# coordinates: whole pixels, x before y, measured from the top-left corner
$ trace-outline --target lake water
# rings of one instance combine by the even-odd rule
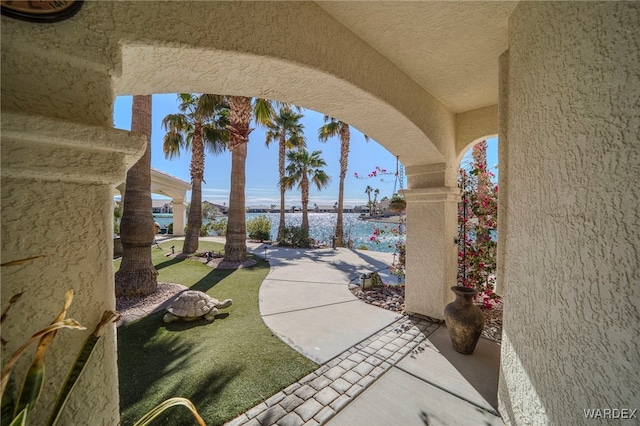
[[[394,252],[398,236],[391,232],[391,228],[398,228],[397,224],[378,223],[359,220],[359,213],[347,213],[343,215],[345,239],[353,239],[355,249],[363,245],[371,250],[386,252]],[[310,237],[327,245],[331,246],[331,237],[334,232],[337,215],[333,213],[309,213]],[[247,220],[263,214],[268,217],[271,223],[271,239],[275,240],[277,232],[279,219],[279,213],[246,213]],[[302,213],[285,213],[286,226],[300,226],[302,222]],[[171,223],[173,219],[171,214],[154,214],[154,219],[163,227]],[[370,241],[374,225],[384,231],[379,237],[379,244]]]

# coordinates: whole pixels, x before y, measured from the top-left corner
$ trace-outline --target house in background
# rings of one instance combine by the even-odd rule
[[[205,200],[201,203],[204,205],[209,205],[216,213],[216,215],[223,216],[221,215],[226,215],[228,212],[228,208],[225,203],[222,205],[210,202]]]
[[[262,205],[258,205],[260,206],[250,206],[246,207],[246,212],[249,213],[268,213],[272,210],[270,206]]]
[[[173,213],[172,203],[171,202],[167,202],[167,200],[156,199],[152,199],[152,209],[153,213],[168,214]]]
[[[337,206],[333,205],[319,205],[315,204],[312,208],[309,209],[309,212],[320,213],[337,213]]]

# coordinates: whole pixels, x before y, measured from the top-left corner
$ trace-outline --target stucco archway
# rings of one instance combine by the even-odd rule
[[[405,166],[414,166],[420,164],[445,162],[445,156],[427,134],[441,131],[442,122],[433,128],[427,123],[417,123],[393,105],[363,87],[308,65],[286,61],[281,58],[206,48],[177,48],[148,45],[125,45],[122,49],[122,73],[115,81],[116,95],[154,94],[159,93],[209,93],[264,98],[286,102],[317,111],[344,121],[371,137],[395,155],[399,156]],[[198,63],[198,70],[192,70],[184,64]],[[140,80],[139,75],[148,75],[154,78]]]
[[[238,50],[233,51],[194,45],[178,48],[172,46],[129,43],[122,45],[121,56],[122,61],[121,74],[114,80],[117,94],[133,94],[190,92],[213,93],[275,99],[318,111],[346,122],[370,136],[399,158],[406,167],[409,188],[404,191],[410,213],[407,225],[407,309],[411,312],[442,319],[444,306],[454,298],[448,289],[455,284],[456,250],[451,243],[456,235],[456,206],[459,199],[456,177],[457,168],[454,144],[454,127],[491,129],[491,119],[495,119],[495,108],[486,108],[477,113],[454,116],[446,111],[429,94],[417,99],[414,92],[407,92],[400,75],[391,73],[390,77],[404,99],[383,98],[380,87],[373,81],[349,81],[324,69],[328,64],[310,63],[305,51],[295,62],[283,57],[259,55]],[[418,120],[415,114],[415,108],[426,111]],[[184,64],[197,64],[196,70]],[[139,79],[139,75],[147,75],[148,79]]]
[[[168,174],[157,169],[151,167],[151,194],[159,194],[171,198],[173,214],[173,236],[183,236],[186,222],[186,192],[191,189],[191,184]],[[125,181],[116,187],[120,194],[122,201],[124,198],[126,183]]]

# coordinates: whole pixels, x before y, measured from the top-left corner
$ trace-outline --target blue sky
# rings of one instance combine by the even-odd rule
[[[349,162],[349,170],[346,177],[344,198],[345,206],[366,204],[367,196],[364,191],[367,185],[380,189],[380,198],[393,195],[395,180],[394,175],[368,179],[355,179],[354,172],[364,177],[378,166],[391,172],[396,170],[396,157],[372,139],[366,142],[363,134],[352,126]],[[265,131],[261,127],[256,127],[250,136],[246,166],[246,206],[279,204],[277,143],[268,148],[265,145]],[[305,109],[301,121],[303,123],[309,151],[322,150],[322,155],[328,166],[324,169],[331,178],[330,186],[320,191],[313,187],[310,191],[310,205],[333,205],[337,200],[338,195],[340,142],[338,137],[332,138],[326,143],[320,143],[317,138],[317,131],[324,123],[324,114]],[[151,162],[152,167],[189,182],[190,153],[186,152],[176,159],[171,160],[165,159],[162,150],[162,142],[165,132],[161,125],[162,119],[168,114],[178,112],[178,104],[175,94],[158,94],[152,96],[152,130],[151,141],[152,145]],[[217,156],[207,153],[205,161],[205,183],[203,183],[203,199],[220,204],[228,203],[230,180],[231,154],[227,152]],[[132,96],[121,96],[116,99],[114,110],[114,127],[130,131]],[[497,165],[497,142],[494,138],[488,151],[488,166]],[[292,190],[286,192],[286,205],[300,205],[300,191]],[[153,194],[153,198],[164,198],[159,195]]]

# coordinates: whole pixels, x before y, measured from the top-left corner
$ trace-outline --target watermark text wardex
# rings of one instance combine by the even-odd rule
[[[590,408],[583,410],[586,419],[637,419],[637,409],[621,408],[623,409],[613,408]]]

